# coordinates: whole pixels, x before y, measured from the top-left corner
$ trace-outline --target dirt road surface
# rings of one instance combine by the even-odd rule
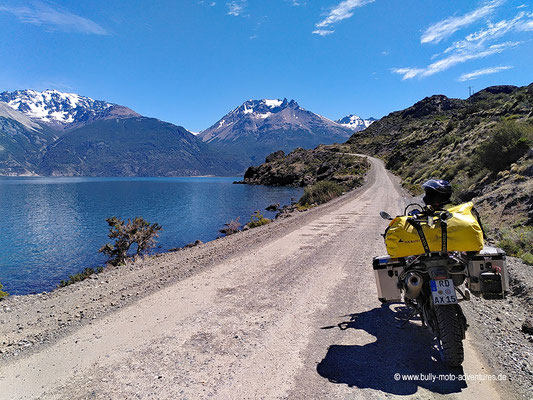
[[[247,249],[197,274],[156,291],[128,306],[110,313],[27,355],[10,359],[0,370],[0,399],[54,399],[102,398],[185,399],[213,398],[224,399],[378,399],[395,397],[493,399],[509,397],[504,386],[492,381],[470,381],[432,380],[429,374],[490,374],[481,356],[474,351],[468,337],[465,342],[466,360],[462,370],[451,371],[443,366],[432,344],[432,335],[415,321],[402,329],[397,328],[398,319],[406,316],[401,304],[383,306],[378,302],[371,263],[372,257],[385,252],[381,234],[387,223],[378,216],[380,210],[398,214],[403,203],[401,190],[379,160],[370,159],[373,166],[365,186],[292,229],[251,249]],[[425,374],[422,378],[412,381],[395,378],[395,374]]]

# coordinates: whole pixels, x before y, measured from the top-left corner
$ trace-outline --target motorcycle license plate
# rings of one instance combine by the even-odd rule
[[[457,297],[455,291],[454,285],[452,279],[441,279],[437,280],[431,280],[430,283],[431,291],[434,305],[457,304]]]

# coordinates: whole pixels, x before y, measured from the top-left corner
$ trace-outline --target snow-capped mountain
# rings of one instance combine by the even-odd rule
[[[365,129],[377,120],[375,118],[363,119],[356,115],[351,114],[335,121],[345,127],[354,131],[359,131]]]
[[[224,154],[182,127],[153,118],[144,117],[125,107],[105,101],[100,101],[76,94],[49,90],[42,92],[30,90],[0,93],[0,175],[90,176],[172,176],[220,174],[233,176],[245,170],[248,164],[235,156]]]
[[[328,144],[345,141],[353,132],[341,125],[327,118],[306,110],[298,105],[297,101],[284,99],[264,99],[262,100],[248,100],[230,112],[209,128],[201,132],[199,136],[205,142],[212,143],[224,149],[243,156],[247,156],[253,163],[262,162],[264,157],[274,151],[281,150],[290,151],[298,147],[312,148],[320,144]]]
[[[112,118],[125,118],[139,115],[132,110],[126,107],[104,101],[94,100],[88,97],[77,95],[79,94],[60,92],[56,90],[47,90],[39,92],[30,89],[28,90],[19,90],[12,92],[4,92],[0,93],[0,101],[7,103],[11,108],[22,113],[34,121],[39,122],[58,129],[63,129],[78,126],[98,120]]]

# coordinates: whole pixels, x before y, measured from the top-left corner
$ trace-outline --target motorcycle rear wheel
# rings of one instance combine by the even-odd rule
[[[457,305],[443,305],[439,306],[435,306],[435,313],[439,335],[437,339],[440,341],[442,349],[445,364],[450,367],[457,367],[461,365],[464,360],[463,335],[463,330],[461,324],[461,316],[462,314]]]

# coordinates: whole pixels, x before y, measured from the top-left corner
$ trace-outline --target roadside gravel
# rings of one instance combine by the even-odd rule
[[[249,252],[298,228],[351,200],[367,187],[368,183],[324,205],[301,212],[293,212],[262,227],[246,231],[178,251],[159,254],[132,261],[123,266],[108,266],[102,273],[93,275],[84,281],[48,292],[33,295],[11,296],[0,301],[0,360],[27,355],[43,347],[109,313],[125,307],[154,292],[207,269],[241,252]]]
[[[518,398],[533,399],[533,335],[522,331],[522,327],[526,320],[533,322],[533,266],[523,263],[520,259],[508,257],[510,281],[510,292],[505,300],[486,300],[472,296],[472,300],[468,302],[462,302],[462,306],[470,326],[466,334],[473,338],[474,347],[485,357],[492,369],[494,375],[502,374],[506,376],[510,385],[515,388]]]

